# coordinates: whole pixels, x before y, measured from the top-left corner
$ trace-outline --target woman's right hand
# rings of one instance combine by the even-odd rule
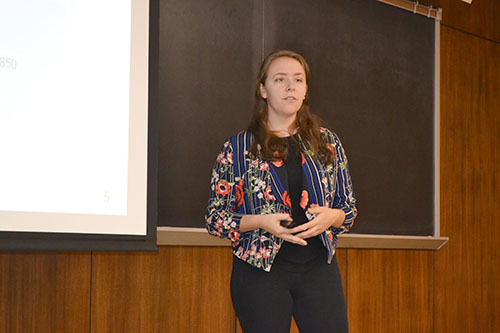
[[[246,215],[241,219],[240,224],[240,232],[244,232],[252,230],[259,228],[264,230],[286,241],[300,245],[307,246],[307,242],[303,239],[299,237],[293,235],[291,231],[294,230],[282,226],[280,222],[284,220],[292,222],[293,221],[289,214],[283,213],[274,213],[276,214],[256,215]]]

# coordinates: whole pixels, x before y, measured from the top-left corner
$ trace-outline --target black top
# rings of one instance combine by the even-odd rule
[[[283,269],[294,272],[307,270],[318,258],[326,254],[326,249],[318,236],[306,239],[308,246],[303,246],[285,241],[282,245],[280,250],[277,255],[274,265]],[[288,188],[292,206],[292,217],[294,221],[294,225],[299,225],[308,222],[307,218],[304,211],[300,206],[301,196],[303,188],[303,181],[300,151],[297,146],[298,142],[298,136],[287,137],[288,145],[288,155],[287,159],[284,163],[288,180]]]

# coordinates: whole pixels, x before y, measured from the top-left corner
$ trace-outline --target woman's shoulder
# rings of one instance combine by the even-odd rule
[[[251,133],[247,130],[243,129],[245,130],[240,130],[240,131],[232,135],[228,140],[241,139],[248,137],[246,136],[251,136]]]
[[[226,148],[230,147],[232,150],[237,149],[245,149],[247,150],[253,139],[253,135],[247,130],[242,130],[227,138],[224,142],[223,147]]]
[[[245,142],[250,141],[254,138],[253,137],[252,133],[247,130],[242,130],[238,132],[229,137],[226,141],[231,142],[232,144],[240,142]]]
[[[324,140],[328,143],[340,143],[340,139],[339,138],[335,132],[325,127],[320,127],[320,132],[322,135]]]

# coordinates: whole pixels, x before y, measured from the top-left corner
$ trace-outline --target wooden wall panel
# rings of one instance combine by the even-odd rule
[[[89,331],[90,268],[90,254],[86,253],[14,252],[0,252],[0,332],[18,333],[31,332],[65,332],[72,333]]]
[[[361,250],[349,249],[347,255],[348,317],[349,315],[350,332],[354,333],[401,332],[418,332],[427,333],[433,331],[433,284],[434,252],[430,251],[406,250]]]
[[[160,266],[161,256],[157,253],[94,253],[92,269],[92,299],[91,328],[92,332],[158,332],[160,323],[159,310],[161,296],[160,273]]]
[[[180,332],[234,332],[234,318],[229,291],[229,283],[232,255],[229,247],[187,247],[161,246],[158,253],[102,253],[94,254],[92,300],[92,332]]]
[[[496,0],[473,0],[471,5],[459,0],[438,0],[438,6],[443,9],[443,13],[442,24],[462,30],[482,37],[500,42],[500,24],[498,23],[500,12],[500,1]]]
[[[163,327],[162,332],[234,332],[235,317],[230,297],[230,276],[232,264],[232,253],[230,248],[226,247],[197,248],[183,247],[170,247],[163,249],[171,260],[162,262],[162,271],[163,299],[160,315],[168,321],[168,326]]]
[[[419,0],[419,4],[428,6],[430,5],[434,8],[442,8],[443,11],[441,23],[446,26],[452,27],[478,36],[500,42],[500,28],[498,16],[500,15],[500,1],[496,0],[473,0],[470,5],[460,0]],[[417,2],[415,0],[410,1]]]
[[[484,40],[443,26],[441,33],[441,220],[441,235],[450,237],[450,242],[436,255],[436,332],[450,331],[457,332],[489,332],[500,331],[500,266],[497,261],[500,256],[500,194],[500,44]]]

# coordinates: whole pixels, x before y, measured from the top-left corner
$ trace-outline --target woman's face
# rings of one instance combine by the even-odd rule
[[[295,117],[303,102],[307,93],[307,88],[305,72],[301,64],[293,58],[287,57],[281,57],[272,61],[268,71],[266,81],[260,85],[260,91],[262,98],[266,99],[268,108],[269,117],[278,118],[284,118]]]

